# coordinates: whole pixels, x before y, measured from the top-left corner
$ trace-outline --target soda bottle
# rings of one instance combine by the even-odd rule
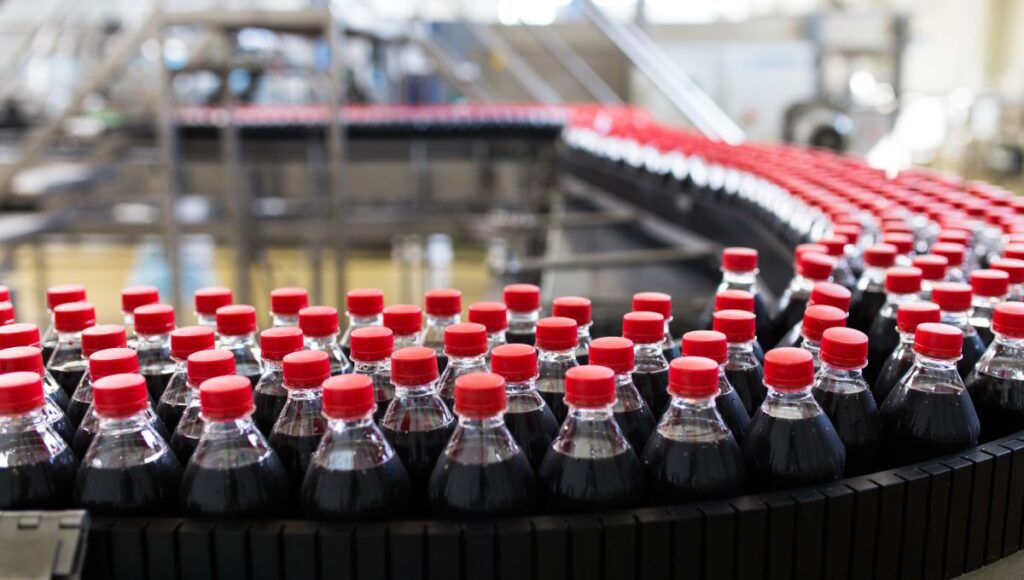
[[[383,326],[383,310],[384,298],[381,290],[373,288],[364,288],[349,290],[346,295],[346,314],[348,318],[348,325],[339,342],[345,355],[350,356],[350,341],[351,333],[358,328],[379,326]]]
[[[257,340],[256,309],[249,305],[230,305],[219,308],[216,313],[218,338],[216,347],[231,352],[235,359],[235,369],[233,373],[248,378],[254,388],[262,373],[259,348]]]
[[[725,290],[716,294],[714,300],[714,313],[726,310],[737,310],[747,312],[754,313],[756,319],[754,295],[748,292],[741,290]],[[753,352],[759,363],[763,365],[764,351],[759,340],[755,340],[752,345]],[[714,314],[710,320],[710,325],[703,330],[714,330]]]
[[[804,349],[786,347],[768,351],[765,362],[765,382],[768,389],[767,398],[751,420],[749,432],[741,443],[749,478],[764,490],[777,490],[835,481],[842,477],[845,464],[845,449],[833,425],[811,393],[814,377],[813,356]]]
[[[903,305],[897,310],[897,328],[900,335],[900,342],[898,346],[884,363],[878,377],[872,386],[872,391],[877,405],[881,406],[892,390],[900,380],[911,368],[914,356],[913,352],[914,336],[917,326],[923,323],[940,323],[940,309],[937,304],[930,302],[917,302]]]
[[[864,378],[869,384],[873,384],[880,373],[882,365],[899,343],[899,335],[896,328],[896,314],[899,306],[918,301],[922,277],[921,270],[913,267],[894,267],[887,270],[886,277],[886,301],[867,334],[869,338],[869,347],[868,364],[863,373]]]
[[[94,307],[88,302],[73,302],[60,305],[54,308],[54,318],[57,335],[57,343],[46,365],[47,369],[61,387],[64,392],[69,395],[73,393],[87,368],[87,361],[82,355],[82,331],[94,325],[96,320]]]
[[[712,359],[720,365],[719,380],[719,393],[715,399],[716,407],[733,434],[738,441],[742,441],[748,429],[750,418],[739,395],[729,382],[725,373],[724,368],[728,358],[727,338],[723,333],[715,331],[692,331],[683,335],[682,350],[684,356],[699,356]]]
[[[834,283],[822,282],[815,285],[811,292],[807,307],[818,305],[825,305],[835,307],[848,314],[852,293],[846,288]],[[777,343],[776,347],[790,346],[797,347],[801,346],[802,341],[803,321],[791,328]],[[763,354],[761,360],[763,361]]]
[[[565,402],[570,410],[555,440],[544,458],[538,471],[541,497],[547,509],[561,511],[605,510],[633,507],[643,500],[645,489],[643,469],[634,450],[628,442],[614,419],[612,409],[615,399],[615,374],[608,368],[588,365],[569,369],[565,378]]]
[[[46,402],[40,375],[34,372],[13,372],[0,375],[0,510],[22,510],[61,509],[69,504],[78,462],[70,447],[52,427],[44,412]]]
[[[835,283],[850,290],[856,287],[857,279],[854,275],[846,257],[846,249],[850,242],[845,236],[836,234],[831,234],[817,241],[818,244],[825,246],[827,250],[826,254],[835,260],[835,266],[833,270],[833,278]]]
[[[57,344],[57,333],[55,325],[55,315],[54,310],[57,306],[68,303],[86,301],[86,292],[83,286],[73,284],[71,285],[63,285],[50,287],[47,291],[47,310],[49,321],[48,326],[41,338],[41,344],[44,360],[48,362]]]
[[[577,345],[575,355],[579,364],[584,365],[588,363],[589,344],[591,340],[590,331],[592,324],[592,309],[590,300],[582,297],[561,297],[554,300],[552,306],[552,316],[568,318],[574,320],[577,326]],[[542,383],[544,373],[542,367]],[[556,417],[558,414],[556,409]]]
[[[882,243],[894,246],[897,251],[896,262],[896,267],[910,267],[914,256],[915,239],[912,233],[904,232],[887,232],[882,237]]]
[[[558,432],[559,424],[552,411],[537,391],[538,363],[537,351],[534,347],[517,343],[498,347],[492,353],[491,364],[493,372],[504,378],[507,398],[507,407],[504,417],[504,421],[534,469],[538,468],[544,456]]]
[[[981,421],[982,440],[990,440],[1016,433],[1024,423],[1024,304],[1016,302],[1004,302],[995,307],[993,317],[993,341],[965,383]]]
[[[956,327],[939,323],[922,323],[916,329],[914,347],[915,358],[912,367],[886,399],[879,409],[885,431],[887,449],[893,465],[903,465],[929,459],[967,449],[979,443],[980,425],[973,403],[956,368],[956,362],[960,355],[963,342],[963,332]]]
[[[290,504],[288,476],[278,457],[250,418],[254,410],[251,385],[243,376],[226,375],[204,380],[195,397],[200,400],[203,419],[201,437],[182,477],[181,510],[188,516],[265,518],[283,514]]]
[[[657,501],[674,503],[735,496],[743,490],[745,476],[744,461],[738,443],[718,412],[714,400],[718,392],[718,363],[708,358],[689,356],[673,360],[670,367],[669,391],[672,396],[671,403],[659,422],[641,456],[652,495]]]
[[[831,421],[846,450],[846,463],[845,472],[847,476],[869,473],[880,467],[879,457],[882,441],[882,429],[877,405],[868,385],[863,378],[861,370],[866,364],[868,349],[868,340],[866,334],[843,326],[826,329],[822,336],[820,354],[820,369],[816,376],[812,394]]]
[[[564,400],[566,371],[579,365],[576,357],[578,338],[577,324],[573,319],[562,317],[547,317],[538,321],[536,343],[538,355],[538,391],[557,419],[562,422],[569,412]]]
[[[185,409],[191,397],[192,389],[188,384],[188,373],[187,360],[193,353],[214,348],[215,340],[213,329],[206,326],[190,326],[176,329],[170,334],[171,357],[175,364],[175,371],[159,400],[156,409],[157,414],[170,433],[174,433]]]
[[[390,358],[393,352],[393,334],[391,330],[383,326],[358,328],[354,330],[350,337],[352,360],[354,364],[354,372],[370,376],[373,382],[377,410],[374,418],[379,422],[383,417],[394,396],[394,385],[391,379],[391,363]]]
[[[628,338],[612,337],[602,337],[591,342],[590,362],[594,365],[609,368],[615,373],[616,391],[616,398],[613,408],[613,416],[630,445],[636,450],[643,450],[655,426],[655,418],[649,405],[638,390],[634,382],[636,374],[633,370],[638,366],[635,361],[640,355],[639,350],[634,351],[634,342]],[[649,315],[661,318],[656,313],[644,312]],[[658,356],[662,356],[658,348]]]
[[[479,372],[489,372],[487,361],[488,347],[487,329],[484,325],[472,322],[449,325],[445,330],[445,349],[448,365],[441,375],[438,390],[438,394],[450,409],[454,408],[455,383],[458,378],[467,374]]]
[[[220,287],[206,287],[196,291],[194,295],[194,301],[195,313],[198,325],[217,329],[216,313],[219,308],[233,304],[233,294],[231,289]]]
[[[300,488],[313,452],[317,447],[327,426],[322,413],[322,385],[330,375],[330,364],[328,355],[321,351],[304,350],[286,355],[283,360],[283,370],[284,386],[288,393],[286,401],[268,439],[288,473],[293,489],[297,492]]]
[[[170,352],[170,334],[175,327],[174,308],[166,304],[149,304],[135,309],[134,319],[136,338],[136,349],[138,353],[140,372],[146,379],[150,397],[154,400],[159,400],[173,374],[175,365]]]
[[[309,299],[308,292],[305,288],[297,287],[284,287],[272,290],[270,296],[270,311],[272,327],[294,327],[299,326],[299,319],[300,311],[309,306]]]
[[[653,414],[658,417],[668,405],[669,397],[667,390],[668,380],[668,362],[663,354],[664,336],[664,319],[661,314],[648,311],[643,311],[624,314],[622,336],[633,342],[635,353],[635,369],[632,373],[632,380]],[[656,329],[657,324],[661,327]]]
[[[673,320],[672,311],[672,300],[670,295],[658,292],[642,292],[633,295],[631,309],[636,312],[646,311],[659,313],[664,318],[664,340],[662,348],[666,361],[670,361],[681,356],[680,348],[673,338],[670,329],[670,324]]]
[[[58,404],[47,391],[46,383],[56,384],[46,375],[42,360],[41,348],[26,346],[0,350],[0,374],[16,372],[30,372],[38,374],[43,385],[45,402],[42,409],[47,421],[51,426],[68,444],[73,440],[75,427]],[[64,393],[57,386],[57,392]]]
[[[458,424],[432,471],[429,482],[429,498],[432,510],[435,514],[460,517],[479,517],[521,515],[529,512],[536,501],[536,479],[527,457],[505,425],[503,415],[506,405],[505,380],[499,375],[483,372],[475,372],[458,377],[455,388],[455,411],[458,416]]]
[[[758,264],[758,253],[756,249],[741,247],[728,247],[723,250],[721,267],[722,279],[716,291],[716,295],[729,290],[743,291],[749,293],[753,301],[753,306],[751,311],[755,313],[757,320],[757,336],[766,344],[772,344],[778,338],[775,334],[771,309],[760,292],[757,284]],[[700,321],[699,328],[707,330],[712,328],[712,321],[713,307],[704,312]],[[737,309],[731,306],[722,306],[721,309]]]
[[[812,251],[806,251],[796,256],[796,275],[783,294],[779,301],[778,310],[773,320],[773,327],[776,339],[765,344],[772,345],[788,329],[801,320],[812,290],[815,284],[826,281],[832,281],[832,273],[834,265],[834,260],[826,255]]]
[[[947,259],[946,277],[945,281],[952,282],[966,282],[967,278],[963,268],[965,257],[965,246],[958,243],[950,242],[937,242],[931,246],[929,251],[933,255],[941,256]]]
[[[413,346],[421,346],[423,337],[422,326],[423,322],[421,309],[417,306],[408,304],[399,304],[386,307],[383,311],[383,325],[393,331],[395,350]]]
[[[509,317],[509,328],[506,335],[509,343],[518,344],[534,345],[536,338],[536,326],[540,316],[540,288],[532,284],[512,284],[505,286],[503,293],[503,300],[508,309]]]
[[[986,348],[977,330],[970,323],[970,318],[972,294],[970,286],[964,283],[943,283],[937,285],[933,288],[932,299],[939,307],[941,311],[940,322],[953,326],[961,330],[963,334],[963,342],[961,355],[957,363],[957,368],[961,378],[966,378],[973,370],[978,361],[984,353]]]
[[[331,375],[345,374],[352,371],[352,365],[346,355],[342,350],[338,341],[339,324],[338,313],[335,308],[328,306],[314,306],[303,308],[299,313],[299,326],[304,336],[306,350],[315,350],[327,353],[330,361]]]
[[[1009,286],[1007,300],[1018,302],[1024,301],[1024,260],[1008,258],[999,258],[991,261],[989,265],[990,269],[1006,272],[1009,278]]]
[[[864,253],[865,269],[861,275],[852,296],[849,311],[849,318],[847,326],[867,333],[886,300],[885,285],[886,271],[895,265],[897,253],[896,247],[888,244],[877,244],[867,248]]]
[[[255,408],[252,418],[260,432],[268,437],[287,399],[287,391],[284,386],[282,363],[284,356],[304,349],[304,333],[297,327],[282,326],[268,329],[260,333],[261,354],[264,371],[253,392],[253,400]]]
[[[727,358],[724,369],[727,380],[736,391],[748,415],[752,415],[763,401],[767,393],[763,383],[763,367],[755,355],[756,338],[754,334],[756,327],[756,318],[753,313],[737,310],[721,310],[714,314],[714,330],[725,335],[727,340]]]
[[[186,405],[170,440],[171,448],[181,463],[187,465],[195,449],[203,430],[203,419],[201,413],[201,403],[199,395],[199,387],[206,380],[221,376],[235,374],[235,357],[230,351],[218,349],[196,351],[187,357],[187,375],[188,395]]]
[[[135,310],[140,307],[160,302],[159,301],[159,291],[157,287],[148,285],[140,285],[123,288],[121,292],[121,312],[123,320],[123,325],[129,337],[128,342],[128,347],[135,349],[137,329],[135,329]]]
[[[970,283],[973,295],[970,323],[977,331],[983,342],[986,346],[991,343],[993,336],[991,329],[993,310],[996,305],[1006,300],[1009,292],[1009,275],[1003,271],[987,269],[980,269],[970,273]]]
[[[323,414],[327,421],[326,432],[313,455],[302,485],[301,495],[304,512],[312,517],[347,519],[371,518],[402,514],[408,506],[411,494],[409,477],[397,454],[373,420],[376,407],[373,381],[369,376],[358,374],[330,377],[323,385]]]
[[[942,243],[953,243],[959,245],[963,250],[963,256],[962,269],[965,274],[978,266],[979,260],[974,254],[972,239],[972,235],[968,230],[971,228],[965,224],[960,224],[966,229],[943,229],[939,234],[937,238],[937,242]],[[965,279],[959,281],[966,281]]]
[[[921,300],[930,300],[931,292],[935,284],[947,281],[946,271],[948,267],[948,259],[942,256],[931,254],[916,256],[912,262],[913,266],[922,271],[922,286],[919,295]]]
[[[461,291],[454,289],[443,288],[430,290],[425,293],[426,326],[424,334],[423,345],[434,350],[438,357],[440,371],[444,372],[448,361],[444,354],[445,344],[445,329],[450,325],[460,323],[462,306],[461,299]]]
[[[83,457],[75,482],[74,504],[97,515],[138,516],[171,515],[176,504],[183,469],[163,437],[152,425],[148,393],[144,377],[137,374],[115,374],[96,379],[93,390],[94,412],[98,419],[98,430]]]
[[[407,347],[394,352],[391,357],[392,380],[395,386],[395,396],[381,421],[382,430],[394,447],[409,474],[416,505],[420,505],[427,497],[427,483],[435,462],[444,448],[455,426],[455,420],[448,408],[437,394],[438,372],[436,357],[431,349],[424,347]]]
[[[828,329],[835,327],[843,327],[846,322],[846,314],[838,308],[825,305],[816,305],[806,308],[802,325],[802,338],[800,347],[812,354],[815,371],[819,368],[819,355],[823,333]]]
[[[0,326],[0,350],[24,346],[33,346],[41,349],[40,333],[37,325],[29,323],[14,323]],[[66,409],[70,402],[70,398],[45,368],[45,358],[44,356],[43,384],[44,394],[61,406]]]
[[[483,325],[486,329],[487,343],[486,359],[490,359],[490,353],[495,347],[507,344],[506,333],[508,326],[508,313],[505,304],[498,302],[478,302],[470,305],[468,312],[468,317],[470,322]]]

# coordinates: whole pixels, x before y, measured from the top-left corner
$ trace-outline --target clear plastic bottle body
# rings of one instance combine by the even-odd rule
[[[357,374],[363,374],[371,377],[373,384],[377,409],[374,415],[376,421],[381,421],[395,395],[395,387],[391,380],[391,373],[390,360],[386,358],[374,361],[367,361],[353,360],[354,366],[353,372]]]
[[[299,327],[299,317],[297,313],[293,314],[287,314],[271,312],[271,326],[275,328],[280,327]]]
[[[867,333],[886,300],[885,286],[886,268],[870,266],[864,270],[859,279],[856,286],[852,293],[849,313],[848,326]]]
[[[876,403],[879,408],[902,378],[910,369],[913,363],[914,357],[913,349],[914,333],[901,332],[899,345],[886,360],[883,364],[878,377],[872,385],[871,390]]]
[[[261,353],[257,338],[257,334],[254,332],[242,335],[219,335],[216,348],[230,351],[234,355],[236,370],[236,374],[247,377],[254,388],[262,374]]]
[[[88,367],[88,363],[82,353],[82,347],[81,332],[57,332],[57,341],[52,354],[47,362],[46,367],[65,393],[70,394],[74,391]]]
[[[753,415],[767,396],[767,390],[763,382],[763,367],[755,355],[754,346],[755,341],[744,342],[729,343],[727,360],[724,366],[724,372],[729,382],[736,391],[748,415]]]
[[[423,346],[433,349],[439,357],[444,356],[444,332],[447,327],[461,322],[461,315],[457,314],[448,316],[438,316],[426,314],[426,324],[423,336]]]
[[[1024,301],[1024,284],[1015,284],[1011,283],[1009,286],[1009,292],[1007,296],[1006,300],[1009,301],[1019,302]]]
[[[662,353],[666,360],[670,361],[681,356],[681,349],[679,343],[672,337],[670,326],[674,318],[670,316],[665,321],[665,333],[662,345]]]
[[[487,353],[474,356],[458,356],[448,355],[448,363],[440,377],[438,385],[438,394],[450,409],[454,409],[455,383],[458,378],[464,375],[476,372],[489,372]]]
[[[125,329],[127,338],[127,347],[133,349],[137,349],[138,340],[134,325],[134,313],[130,311],[122,311],[122,324]]]
[[[940,322],[959,328],[963,333],[962,357],[957,361],[957,368],[961,378],[966,378],[974,369],[977,363],[986,351],[986,345],[978,330],[970,323],[971,315],[969,311],[942,311],[940,315]]]
[[[326,352],[328,354],[332,376],[351,372],[352,368],[352,363],[351,363],[339,344],[337,334],[331,334],[324,336],[306,336],[304,340],[304,345],[307,350],[313,350]]]
[[[427,485],[433,467],[444,448],[455,426],[455,418],[437,393],[438,380],[421,385],[413,386],[396,385],[395,396],[381,421],[382,431],[394,447],[409,475],[415,505],[422,505],[427,498]]]
[[[145,377],[150,397],[154,400],[159,400],[175,370],[175,363],[170,354],[170,334],[151,335],[147,334],[139,334],[136,338],[136,348],[139,364],[139,372]]]
[[[873,384],[880,374],[882,365],[899,344],[896,315],[899,306],[920,301],[919,295],[915,293],[889,293],[884,304],[867,332],[869,339],[868,363],[863,372],[864,378],[869,384]]]
[[[78,460],[67,443],[51,426],[41,408],[23,414],[0,416],[0,510],[49,509],[65,508],[69,505],[78,466]]]
[[[418,331],[410,334],[394,334],[394,345],[393,350],[397,351],[403,348],[418,346],[422,346],[423,336],[424,336],[422,331]]]
[[[169,441],[171,448],[180,462],[184,465],[188,464],[203,432],[204,424],[201,413],[199,390],[200,386],[188,381],[187,402],[177,425]]]
[[[655,415],[634,383],[634,373],[626,372],[616,373],[615,378],[616,392],[616,400],[612,407],[615,420],[636,454],[640,456],[655,427],[656,421]]]
[[[991,329],[993,314],[995,306],[1005,301],[1006,297],[997,297],[979,296],[975,295],[972,299],[972,308],[969,319],[969,324],[976,330],[982,341],[986,346],[992,342],[993,338],[993,334]]]
[[[191,397],[191,389],[188,384],[187,377],[187,360],[174,358],[174,371],[157,403],[156,412],[167,429],[172,433],[176,430],[178,424]]]
[[[506,384],[507,407],[504,416],[505,424],[525,453],[529,462],[534,469],[538,468],[552,442],[558,434],[559,424],[553,412],[537,391],[536,377],[526,381]]]
[[[294,492],[299,491],[313,453],[316,449],[326,429],[326,420],[322,414],[322,387],[304,388],[290,387],[286,380],[285,387],[288,393],[287,399],[269,437],[269,441],[288,473]]]
[[[844,369],[822,363],[816,377],[812,394],[831,421],[846,450],[846,460],[845,475],[850,476],[873,472],[882,466],[879,460],[882,441],[882,428],[875,400],[859,369]]]
[[[568,413],[568,407],[564,404],[565,382],[565,375],[568,370],[579,365],[575,349],[559,351],[550,351],[538,348],[538,376],[537,389],[540,395],[551,409],[559,423],[564,420]]]
[[[379,313],[371,316],[355,316],[351,314],[347,314],[348,320],[348,324],[339,341],[339,344],[346,355],[350,355],[351,333],[357,329],[366,327],[383,326],[383,314]]]
[[[668,382],[668,362],[664,355],[663,349],[664,341],[652,343],[638,343],[634,345],[634,356],[635,364],[631,379],[653,415],[659,416],[669,404],[670,398],[667,390]]]
[[[1019,432],[1024,424],[1024,339],[1009,337],[995,332],[993,341],[979,361],[975,368],[965,381],[966,387],[976,408],[982,428],[981,439],[985,441],[994,439]]]
[[[725,362],[719,365],[718,383],[719,391],[714,400],[718,411],[738,442],[743,441],[750,427],[751,419],[738,393],[729,381],[725,369]]]
[[[591,336],[590,329],[593,324],[587,323],[589,324],[580,324],[577,328],[577,346],[575,352],[576,358],[579,364],[588,364],[589,356],[589,348],[591,340]]]
[[[196,312],[195,314],[198,327],[199,326],[208,327],[216,330],[217,325],[216,321],[216,317],[215,313],[202,313]]]
[[[282,361],[263,358],[263,372],[254,389],[253,398],[255,409],[252,418],[260,432],[269,437],[273,427],[279,417],[287,399],[287,391],[284,386]]]
[[[100,419],[93,406],[90,406],[74,434],[71,444],[76,456],[84,457],[100,429]],[[170,437],[170,433],[151,407],[147,407],[142,413],[152,429],[157,432],[166,442]]]
[[[55,326],[55,314],[51,308],[47,308],[47,317],[48,323],[46,328],[43,332],[40,339],[40,347],[42,351],[44,362],[47,364],[57,344],[57,332]]]
[[[509,326],[506,335],[508,342],[512,343],[534,345],[536,338],[536,331],[537,323],[540,317],[540,309],[525,311],[516,311],[509,308],[508,313]]]

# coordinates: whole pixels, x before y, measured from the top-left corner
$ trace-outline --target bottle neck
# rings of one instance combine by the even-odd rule
[[[1010,337],[994,331],[993,336],[993,343],[998,346],[1004,348],[1017,350],[1024,349],[1024,337]]]
[[[462,415],[458,415],[459,424],[464,430],[475,431],[481,431],[503,429],[505,426],[502,412],[485,418],[472,418]]]
[[[486,353],[482,353],[474,356],[456,356],[448,355],[448,365],[452,367],[463,368],[481,367],[486,365]]]
[[[577,335],[579,344],[584,344],[589,343],[591,337],[590,330],[592,323],[587,323],[589,324],[579,325],[577,329]]]
[[[195,315],[197,320],[197,324],[200,326],[208,327],[216,329],[216,314],[205,314],[196,312]]]
[[[634,347],[634,357],[638,365],[640,362],[663,361],[665,360],[662,348],[664,344],[664,340],[650,343],[637,343]]]
[[[807,335],[802,335],[801,348],[811,353],[815,360],[817,361],[819,357],[820,353],[821,346],[819,341],[808,338]]]
[[[365,416],[353,419],[344,419],[328,418],[328,422],[327,429],[336,432],[351,432],[369,430],[375,427],[374,416],[374,411],[370,410]]]
[[[220,335],[220,347],[227,349],[235,349],[245,347],[251,347],[256,345],[256,333],[246,333],[248,334],[234,335]]]
[[[262,360],[264,367],[264,371],[271,372],[283,372],[283,361],[275,359],[263,358]]]
[[[394,349],[396,350],[410,346],[419,346],[422,332],[418,331],[414,333],[398,335],[399,334],[394,334]]]
[[[983,316],[991,318],[994,307],[1006,300],[1005,296],[998,297],[983,296],[973,295],[972,300],[973,316]]]
[[[573,349],[556,351],[550,351],[538,348],[537,350],[538,358],[538,362],[555,363],[569,363],[576,360],[574,347]]]
[[[435,316],[428,313],[426,317],[426,325],[429,327],[439,327],[444,328],[450,325],[461,323],[461,314],[447,315],[441,315]]]
[[[537,377],[535,376],[528,380],[521,382],[506,382],[506,392],[508,396],[519,394],[528,393],[532,391],[536,391],[536,386]]]
[[[961,357],[957,356],[956,358],[948,359],[940,359],[921,354],[915,351],[915,365],[927,370],[938,371],[951,371],[956,372],[956,363]]]
[[[288,382],[284,381],[283,385],[287,392],[288,401],[294,400],[298,401],[313,400],[320,400],[322,393],[322,385],[308,386],[302,385],[298,386]]]
[[[909,332],[899,331],[900,346],[912,346],[914,342],[915,336],[915,332]]]
[[[325,335],[313,336],[307,335],[305,339],[307,347],[312,346],[321,349],[332,347],[337,343],[337,332]]]
[[[839,381],[863,381],[862,366],[855,368],[843,368],[831,365],[822,361],[820,364],[819,375],[825,377]]]
[[[813,399],[811,392],[812,385],[807,385],[799,388],[782,390],[774,387],[770,385],[766,385],[767,389],[767,397],[774,402],[782,404],[800,402],[809,398]]]
[[[97,413],[99,430],[105,432],[124,432],[141,430],[149,427],[149,419],[146,408],[126,417],[105,417]]]
[[[506,335],[506,331],[505,329],[494,332],[487,333],[488,352],[492,350],[496,347],[507,343]]]
[[[428,397],[432,396],[436,393],[438,385],[438,380],[436,379],[427,383],[419,385],[403,385],[395,384],[395,394],[396,398],[407,398]]]
[[[354,315],[347,313],[347,317],[349,322],[349,328],[355,328],[375,326],[383,326],[383,314],[381,313],[366,316]]]
[[[826,280],[813,280],[804,276],[797,274],[790,283],[789,290],[792,293],[805,293],[809,295],[815,284],[819,282],[831,281],[831,276]]]
[[[371,361],[364,361],[353,359],[354,369],[353,373],[374,375],[391,370],[390,369],[390,362],[388,358]]]
[[[896,293],[888,292],[886,298],[886,305],[892,306],[896,306],[921,301],[918,292],[908,293]]]
[[[170,333],[164,334],[137,334],[137,350],[141,351],[154,350],[159,350],[169,348],[170,342]]]
[[[670,409],[677,412],[696,414],[701,414],[716,410],[715,399],[715,395],[704,397],[690,397],[672,394]]]
[[[728,289],[738,289],[753,292],[756,282],[757,270],[740,272],[722,270],[722,275],[721,290]]]
[[[742,342],[733,342],[727,344],[727,351],[730,358],[741,355],[752,355],[754,351],[754,340]]]
[[[46,425],[47,419],[42,406],[38,408],[22,413],[11,415],[0,415],[0,434],[7,433],[13,433],[34,430]]]
[[[293,327],[298,326],[299,318],[297,314],[282,314],[271,312],[272,327]]]
[[[508,310],[509,331],[516,332],[535,332],[536,326],[540,316],[540,309],[528,311],[516,311]]]
[[[613,404],[599,407],[579,407],[569,404],[569,410],[568,414],[569,418],[579,421],[591,421],[595,422],[606,421],[611,421],[613,418]]]
[[[940,322],[961,328],[962,328],[967,326],[971,310],[957,311],[950,311],[942,310],[940,313]]]
[[[858,281],[857,287],[862,291],[870,287],[875,287],[883,285],[884,283],[886,273],[884,268],[872,266],[867,266]]]
[[[57,331],[58,348],[64,347],[81,348],[82,332],[80,331],[70,331],[72,332]]]
[[[251,412],[239,417],[228,419],[212,419],[204,417],[202,431],[203,437],[214,437],[220,439],[232,437],[238,437],[240,440],[253,441],[247,436],[256,431],[254,423],[251,418]]]

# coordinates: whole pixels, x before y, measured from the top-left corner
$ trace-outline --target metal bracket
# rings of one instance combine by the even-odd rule
[[[89,520],[87,511],[77,511],[0,512],[0,579],[38,579],[43,580],[52,578],[73,579],[81,577],[85,557]]]

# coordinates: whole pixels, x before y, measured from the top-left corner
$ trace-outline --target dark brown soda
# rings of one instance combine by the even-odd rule
[[[441,516],[470,518],[481,517],[527,515],[533,507],[536,499],[536,481],[526,455],[521,451],[510,458],[502,461],[483,464],[468,464],[456,461],[444,454],[439,458],[429,484],[429,500],[433,513]]]
[[[600,511],[635,507],[642,502],[645,491],[642,469],[635,453],[631,449],[610,457],[596,458],[575,458],[552,449],[542,463],[538,473],[542,500],[546,509],[557,513],[592,510]]]
[[[886,300],[885,292],[881,290],[868,290],[866,291],[854,291],[852,296],[847,326],[861,331],[867,334]]]
[[[280,414],[287,399],[287,394],[278,394],[256,391],[253,394],[253,399],[255,410],[252,416],[254,423],[263,435],[269,437],[273,427]]]
[[[868,389],[851,393],[841,393],[829,390],[814,388],[811,392],[830,420],[846,449],[846,459],[845,476],[852,476],[873,472],[883,467],[880,457],[882,438],[882,427],[874,397]]]
[[[637,390],[648,406],[653,414],[659,416],[669,404],[671,398],[667,390],[668,384],[668,368],[663,370],[654,372],[636,372],[632,373],[632,378]]]
[[[644,453],[644,462],[647,472],[650,495],[653,500],[672,503],[731,497],[741,493],[744,485],[744,465],[742,453],[732,437],[713,442],[699,441],[680,441],[664,437],[655,431]]]
[[[751,420],[742,401],[739,396],[737,390],[734,388],[726,393],[721,393],[715,397],[716,408],[726,424],[738,442],[742,442],[749,430]]]
[[[408,475],[396,454],[386,461],[369,469],[353,470],[343,470],[329,469],[313,464],[304,480],[302,491],[304,511],[308,516],[325,519],[367,519],[403,515],[408,506],[411,492]]]
[[[616,422],[633,449],[638,456],[643,453],[645,447],[656,425],[656,420],[650,409],[645,406],[641,408],[626,412],[617,412],[613,413]]]
[[[560,425],[549,408],[546,406],[542,408],[526,412],[505,412],[504,421],[517,443],[523,450],[530,464],[534,469],[538,468],[552,442],[557,435]]]
[[[133,515],[169,515],[174,513],[177,504],[179,485],[183,470],[170,452],[164,452],[154,460],[124,468],[97,468],[84,464],[79,471],[76,483],[75,505],[87,509],[91,514],[124,516]]]
[[[49,371],[65,393],[70,396],[76,388],[85,372],[85,369],[79,370],[64,371],[60,370],[51,370]]]
[[[1000,378],[987,373],[975,372],[969,378],[966,385],[977,411],[981,426],[981,440],[988,441],[1016,433],[1024,429],[1024,380],[1009,378]],[[1021,365],[1021,361],[1006,362],[994,358],[990,364],[995,368],[1005,368],[1009,365]]]
[[[186,469],[182,484],[183,489],[187,490],[182,502],[182,510],[188,515],[224,518],[229,517],[266,518],[283,515],[290,504],[288,476],[276,455],[269,455],[260,461],[229,469],[200,467],[196,465]]]
[[[0,510],[46,510],[67,508],[70,504],[79,461],[70,448],[66,448],[48,460],[25,465],[20,465],[16,468],[6,467],[0,469]]]
[[[924,392],[918,389],[908,389],[892,393],[880,409],[881,419],[885,429],[886,445],[891,465],[903,465],[931,459],[966,449],[978,444],[980,432],[980,424],[970,396],[966,390],[948,386],[945,390],[950,392]]]
[[[843,445],[837,438],[821,437],[822,432],[835,430],[830,421],[824,413],[801,419],[781,419],[759,411],[751,422],[749,431],[742,447],[747,467],[748,479],[755,488],[766,491],[786,489],[833,481],[841,478],[845,452]]]
[[[279,433],[273,433],[269,439],[270,444],[277,454],[288,475],[291,482],[291,486],[296,496],[311,460],[312,454],[317,448],[322,437],[322,434],[296,436]]]
[[[395,449],[409,475],[412,490],[413,504],[422,506],[427,497],[428,482],[436,461],[447,444],[449,438],[456,425],[456,421],[452,421],[447,425],[427,431],[400,432],[382,426],[381,430]]]

